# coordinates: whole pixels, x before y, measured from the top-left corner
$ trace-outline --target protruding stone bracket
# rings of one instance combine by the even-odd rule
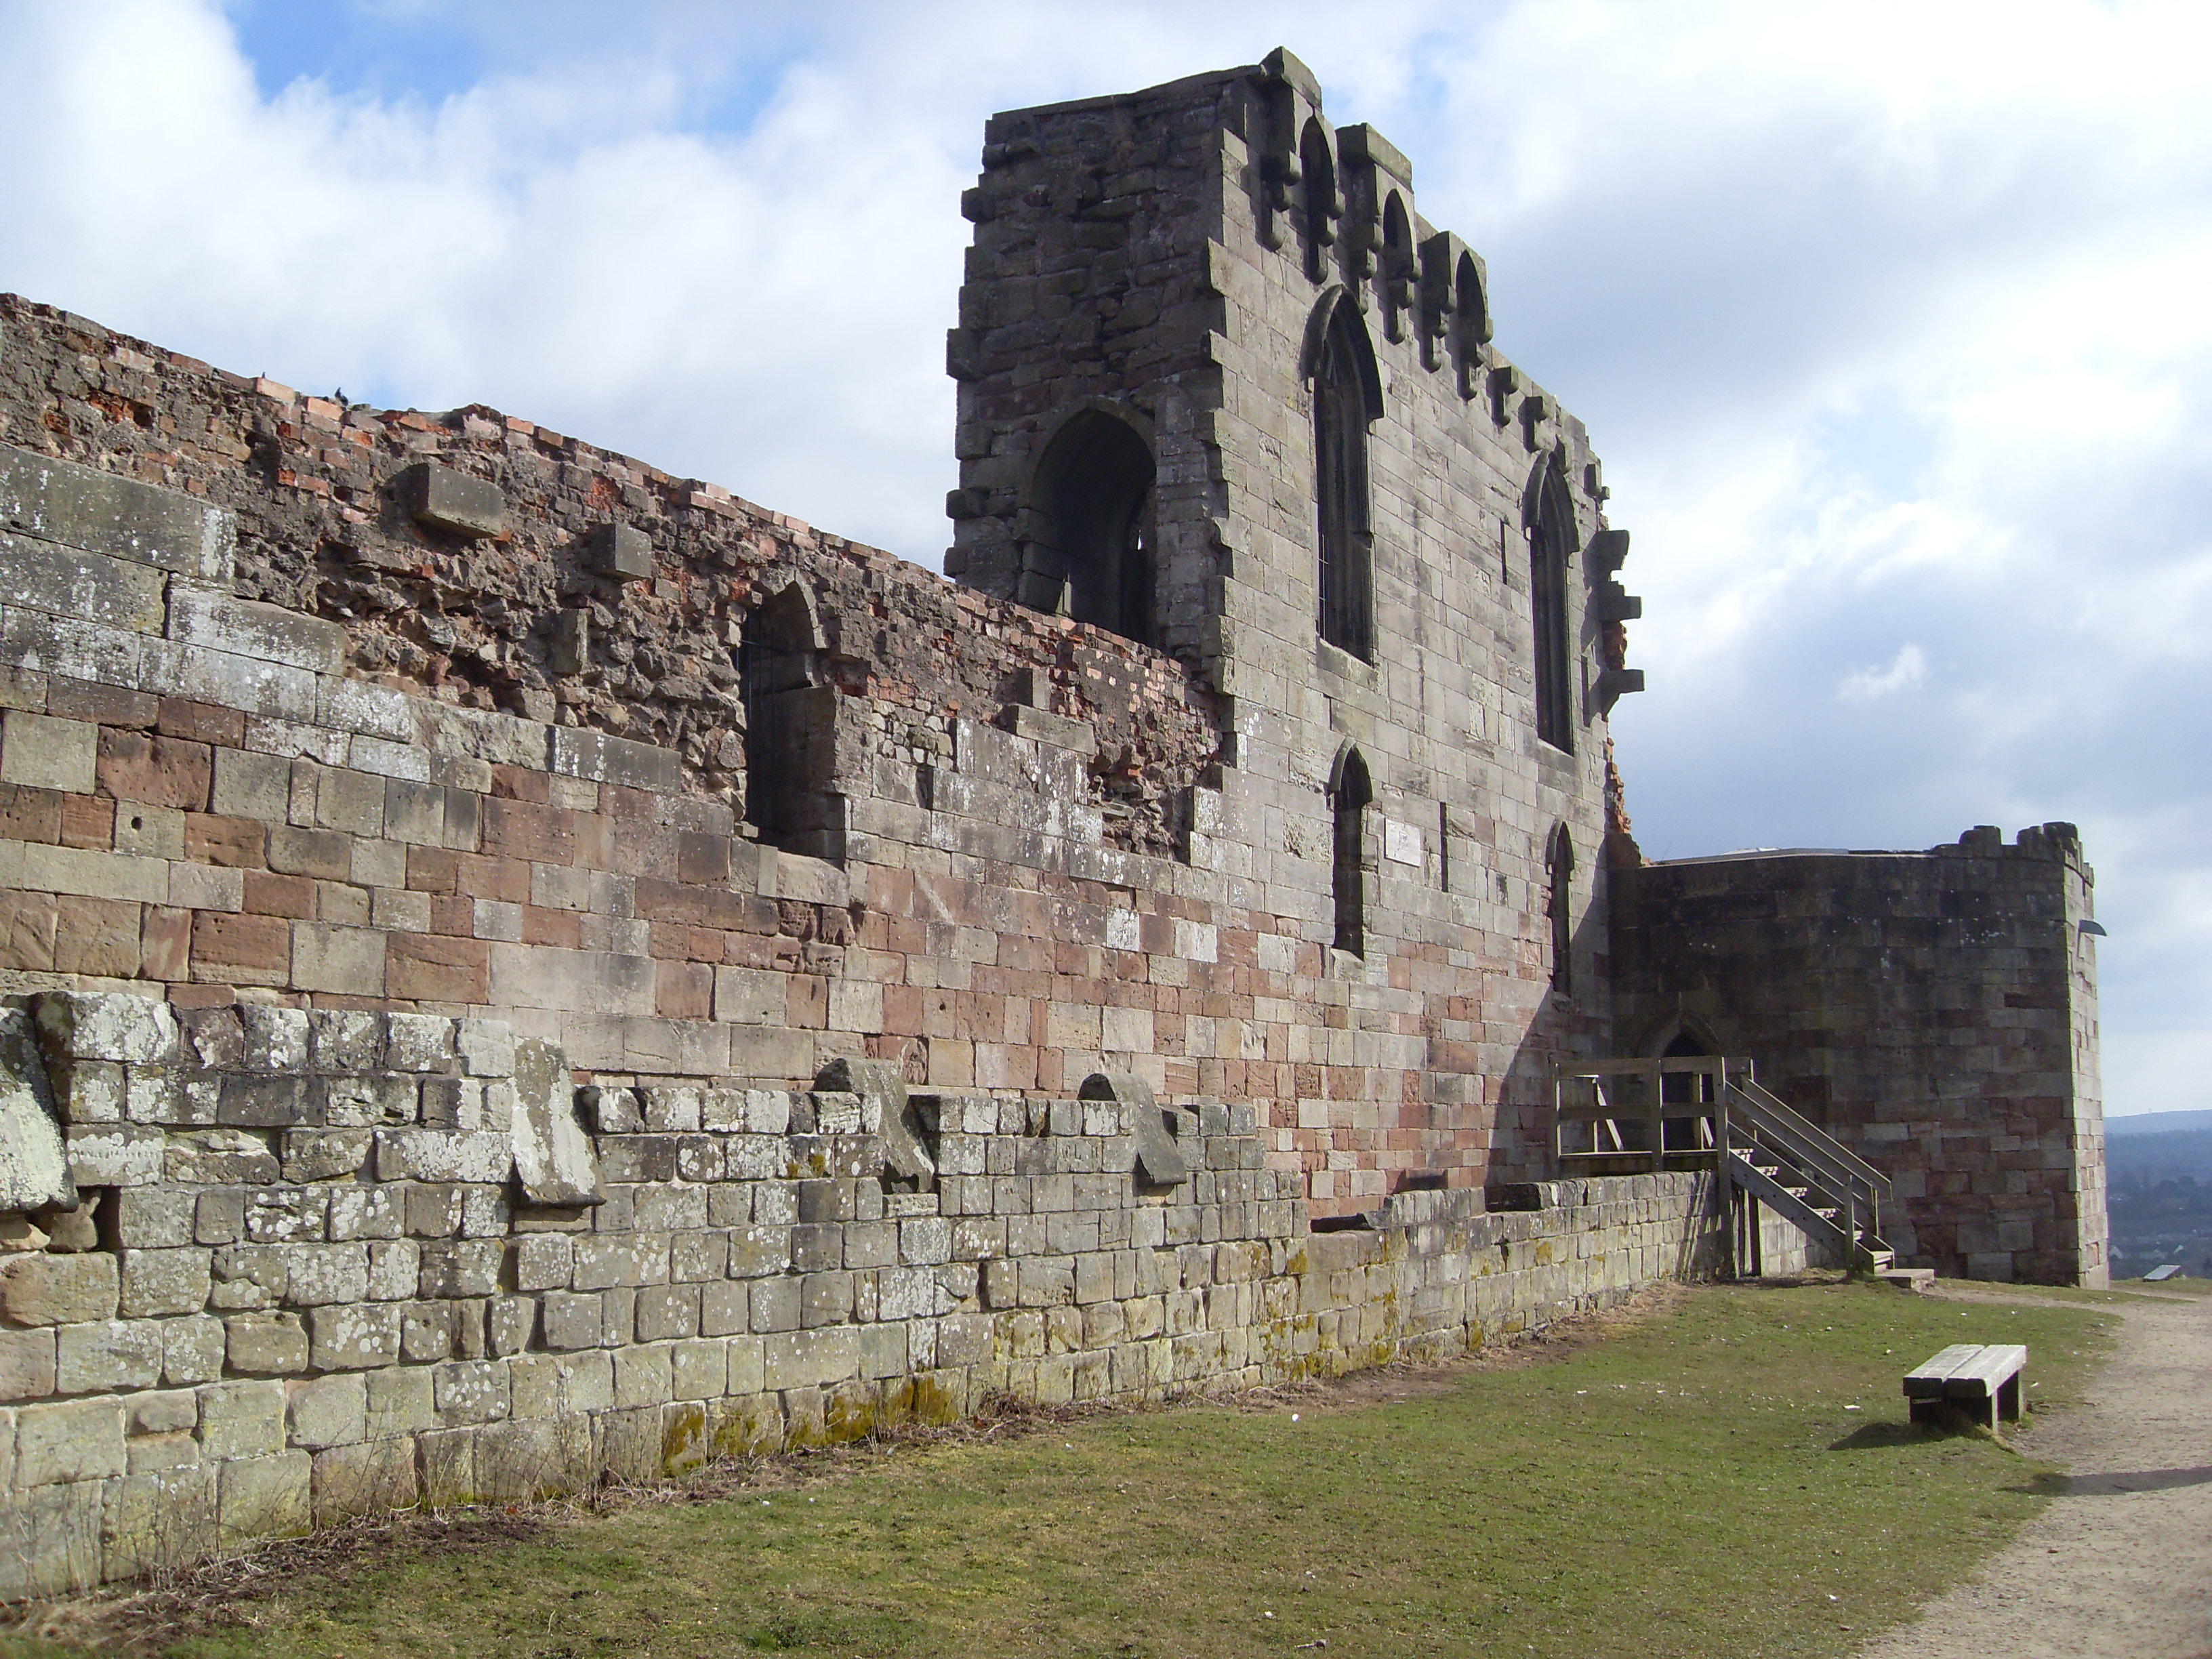
[[[500,537],[506,530],[504,495],[495,483],[434,462],[423,462],[404,471],[396,481],[401,503],[417,523],[465,539]]]
[[[509,1127],[516,1170],[525,1200],[534,1206],[571,1207],[602,1204],[605,1195],[593,1146],[576,1119],[576,1097],[566,1057],[557,1047],[537,1039],[519,1039],[514,1044],[515,1104]]]
[[[821,1068],[815,1080],[815,1091],[850,1093],[875,1102],[879,1108],[884,1153],[884,1174],[896,1181],[914,1182],[915,1191],[928,1191],[933,1187],[937,1167],[915,1118],[911,1115],[906,1079],[898,1066],[885,1060],[837,1057]]]
[[[1144,1079],[1128,1073],[1092,1073],[1081,1085],[1079,1098],[1085,1101],[1115,1101],[1128,1109],[1126,1115],[1133,1119],[1138,1175],[1141,1180],[1154,1186],[1169,1187],[1185,1182],[1190,1175],[1188,1162],[1168,1127],[1150,1086]]]
[[[52,1091],[30,1017],[20,1008],[0,1008],[0,1212],[26,1212],[50,1206],[74,1210],[79,1203]]]

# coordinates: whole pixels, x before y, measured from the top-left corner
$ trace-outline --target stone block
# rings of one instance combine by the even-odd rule
[[[0,714],[0,782],[82,794],[91,794],[96,783],[99,726],[88,722],[55,718],[9,708]]]
[[[13,1495],[0,1516],[0,1598],[13,1601],[92,1589],[101,1580],[104,1482],[93,1480],[40,1486]]]
[[[416,522],[468,540],[500,536],[506,528],[504,495],[498,484],[434,462],[422,462],[403,471],[393,483],[404,506]]]
[[[167,1136],[164,1168],[167,1182],[185,1188],[267,1184],[281,1179],[281,1164],[264,1140],[243,1129],[219,1128]],[[243,1225],[243,1205],[240,1203],[240,1225]],[[204,1243],[227,1242],[202,1237]]]
[[[127,1319],[197,1314],[206,1306],[211,1285],[209,1252],[204,1249],[174,1248],[167,1249],[126,1249],[120,1252],[120,1312]]]
[[[511,1146],[515,1170],[526,1198],[532,1203],[550,1206],[592,1206],[603,1201],[599,1165],[591,1142],[575,1120],[575,1091],[565,1058],[554,1045],[528,1038],[512,1044],[515,1104],[511,1129]]]
[[[10,1323],[19,1326],[58,1326],[112,1319],[119,1303],[119,1277],[116,1258],[102,1252],[78,1255],[27,1255],[0,1259],[0,1310]]]
[[[106,1576],[112,1580],[184,1567],[204,1558],[217,1547],[218,1468],[210,1463],[133,1472],[109,1492],[105,1516]],[[188,1436],[177,1437],[185,1445],[191,1444]]]
[[[230,1316],[224,1322],[228,1364],[230,1370],[251,1376],[278,1376],[300,1373],[307,1368],[310,1350],[307,1334],[297,1315],[289,1313],[249,1312]]]
[[[167,1139],[161,1129],[129,1123],[71,1125],[64,1133],[72,1180],[82,1187],[132,1187],[155,1184],[163,1178]]]
[[[644,532],[618,520],[594,526],[589,538],[593,568],[625,583],[652,579],[656,570],[652,540]]]
[[[0,1331],[0,1402],[10,1403],[42,1398],[54,1393],[56,1376],[56,1333],[45,1328],[22,1331]]]
[[[675,751],[581,727],[556,727],[553,729],[550,769],[557,775],[668,794],[681,793],[682,786],[681,762]]]
[[[295,1129],[285,1131],[283,1139],[283,1176],[287,1182],[312,1182],[357,1175],[367,1166],[372,1143],[371,1132],[366,1127],[341,1129]]]
[[[27,1405],[16,1412],[15,1486],[26,1487],[99,1480],[123,1474],[128,1470],[125,1445],[125,1409],[119,1401],[96,1398],[84,1401]]]
[[[312,1459],[307,1452],[280,1452],[273,1455],[242,1458],[222,1464],[219,1479],[219,1540],[222,1548],[234,1548],[255,1540],[301,1535],[312,1528]]]
[[[367,1387],[361,1376],[339,1375],[286,1384],[286,1409],[289,1445],[312,1450],[359,1443],[366,1435]]]
[[[228,581],[236,527],[230,514],[201,499],[69,461],[0,446],[0,523],[19,534],[213,582]]]
[[[172,1388],[215,1380],[222,1375],[226,1349],[226,1331],[221,1320],[212,1316],[202,1315],[163,1321],[163,1382]]]
[[[415,1443],[410,1437],[398,1437],[335,1446],[313,1454],[313,1504],[314,1524],[325,1528],[357,1516],[387,1514],[415,1507],[418,1496]]]
[[[228,592],[179,581],[170,584],[166,634],[170,639],[325,674],[343,673],[348,655],[347,636],[341,625],[278,606],[238,598]]]
[[[386,990],[386,935],[377,929],[297,921],[292,924],[292,983],[300,989],[373,998],[382,998]]]
[[[375,1174],[380,1181],[407,1180],[434,1182],[502,1183],[514,1167],[514,1154],[508,1133],[402,1129],[377,1131],[375,1138]]]
[[[88,1394],[152,1388],[161,1381],[163,1358],[163,1334],[160,1323],[150,1320],[129,1320],[66,1326],[58,1331],[56,1391],[64,1394]]]
[[[145,1065],[174,1065],[179,1057],[179,1026],[167,1003],[124,993],[48,992],[34,999],[33,1008],[40,1042],[50,1060],[91,1060]]]

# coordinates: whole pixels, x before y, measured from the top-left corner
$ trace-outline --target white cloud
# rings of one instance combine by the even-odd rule
[[[389,23],[461,43],[405,94],[404,53],[265,95],[215,0],[0,1],[0,140],[14,161],[0,231],[0,283],[240,370],[388,403],[489,402],[928,562],[945,544],[952,398],[941,366],[968,229],[956,212],[990,110],[1135,87],[1291,47],[1320,73],[1338,120],[1373,120],[1414,159],[1423,210],[1488,257],[1501,346],[1589,422],[1636,550],[1626,574],[1648,601],[1632,646],[1653,688],[1617,711],[1619,748],[1648,850],[1685,854],[1742,843],[1928,845],[1978,821],[2080,820],[2099,864],[2113,1108],[2206,1104],[2203,1068],[2169,1061],[2212,1000],[2212,785],[2204,682],[2212,652],[2212,14],[2193,4],[2050,0],[1869,0],[1778,7],[1753,0],[1238,4],[767,5],[385,0],[326,9],[362,41]]]
[[[1926,655],[1918,645],[1907,642],[1886,665],[1861,669],[1845,677],[1837,692],[1838,696],[1844,702],[1873,702],[1919,688],[1927,679]]]

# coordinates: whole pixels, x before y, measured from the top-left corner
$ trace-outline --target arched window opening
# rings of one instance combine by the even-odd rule
[[[787,850],[835,860],[843,856],[844,802],[830,787],[837,692],[826,678],[816,619],[804,588],[794,581],[749,613],[742,628],[738,663],[744,713],[745,819],[761,840]]]
[[[1333,305],[1314,358],[1313,404],[1318,561],[1318,628],[1323,640],[1365,661],[1373,659],[1372,588],[1368,441],[1370,422],[1381,413],[1372,358],[1355,307],[1342,301]]]
[[[1328,251],[1336,241],[1335,222],[1342,210],[1338,196],[1335,164],[1327,134],[1319,121],[1309,119],[1302,136],[1300,161],[1304,192],[1302,222],[1310,279],[1318,282],[1323,280],[1329,268]]]
[[[1454,288],[1455,356],[1462,399],[1473,400],[1481,392],[1482,347],[1492,337],[1481,276],[1473,256],[1463,252],[1457,263]]]
[[[1365,763],[1356,749],[1346,752],[1330,793],[1333,823],[1333,886],[1335,948],[1357,956],[1364,957],[1364,880],[1368,863],[1364,814],[1372,800],[1371,785]]]
[[[1038,464],[1031,486],[1032,562],[1057,571],[1066,615],[1141,642],[1158,643],[1155,599],[1155,461],[1146,441],[1129,422],[1102,410],[1086,408],[1068,420],[1056,431]]]
[[[1550,467],[1546,468],[1531,544],[1531,599],[1537,732],[1541,740],[1565,752],[1573,752],[1571,678],[1573,663],[1569,609],[1569,568],[1574,538],[1573,514],[1564,488]]]
[[[1414,302],[1414,283],[1418,270],[1410,224],[1402,198],[1394,191],[1389,197],[1384,208],[1382,267],[1384,331],[1387,338],[1397,343],[1405,337],[1405,314]]]
[[[1547,913],[1551,935],[1552,957],[1551,984],[1562,996],[1573,994],[1572,956],[1573,949],[1572,882],[1575,866],[1575,854],[1570,832],[1564,823],[1556,826],[1547,849],[1548,883]]]

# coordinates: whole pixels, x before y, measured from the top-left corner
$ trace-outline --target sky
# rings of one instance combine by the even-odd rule
[[[698,0],[0,0],[0,286],[238,371],[392,407],[487,403],[935,567],[945,545],[953,398],[942,363],[969,228],[957,212],[991,111],[1144,86],[1290,49],[1316,70],[1335,122],[1371,121],[1413,160],[1420,210],[1486,256],[1499,347],[1588,423],[1633,550],[1623,576],[1646,601],[1631,648],[1650,687],[1615,710],[1614,733],[1640,842],[1657,859],[1756,847],[1926,848],[1978,823],[2079,823],[2098,872],[2106,1106],[2111,1115],[2212,1106],[2212,8],[2192,4],[1852,0],[1383,0],[1338,3],[708,3]]]

